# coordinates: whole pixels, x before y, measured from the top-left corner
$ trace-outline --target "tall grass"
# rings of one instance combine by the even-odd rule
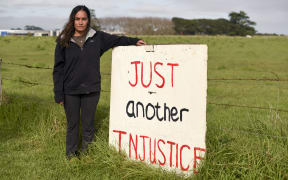
[[[90,152],[79,160],[69,163],[65,157],[65,137],[66,121],[63,107],[53,102],[52,69],[34,69],[8,64],[6,62],[43,67],[53,67],[53,57],[55,42],[55,38],[47,37],[0,37],[0,57],[3,61],[1,74],[3,78],[17,80],[15,81],[3,79],[3,103],[0,107],[0,177],[4,179],[159,179],[180,179],[185,178],[172,172],[165,171],[160,168],[153,168],[141,162],[129,161],[123,153],[119,153],[108,145],[109,110],[110,92],[102,92],[96,115],[96,139],[90,147]],[[188,179],[288,179],[288,113],[279,111],[277,109],[288,110],[288,84],[284,81],[222,81],[208,81],[208,94],[207,101],[220,104],[227,104],[268,107],[268,110],[233,107],[208,104],[207,109],[207,130],[206,139],[207,149],[206,158],[198,174]],[[288,79],[288,41],[287,37],[254,37],[250,39],[241,37],[209,36],[142,36],[141,38],[150,44],[208,44],[209,51],[208,68],[208,78],[247,78]],[[110,76],[105,74],[109,74],[111,70],[111,49],[101,58],[102,90],[110,90]],[[34,85],[18,82],[19,80],[39,83],[43,85]]]

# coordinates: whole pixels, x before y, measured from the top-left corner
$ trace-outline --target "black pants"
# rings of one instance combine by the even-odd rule
[[[74,154],[78,150],[79,138],[79,132],[80,116],[82,121],[82,145],[81,147],[82,151],[86,151],[89,144],[93,141],[94,137],[95,130],[94,123],[94,119],[97,105],[99,100],[100,92],[93,92],[95,93],[76,95],[65,95],[64,106],[66,115],[67,123],[66,146],[66,155],[68,156]]]

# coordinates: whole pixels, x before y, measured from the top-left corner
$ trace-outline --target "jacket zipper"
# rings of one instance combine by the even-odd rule
[[[81,53],[82,52],[85,44],[88,40],[89,38],[84,42],[83,47],[80,47],[77,43],[73,42],[75,44],[81,49]]]

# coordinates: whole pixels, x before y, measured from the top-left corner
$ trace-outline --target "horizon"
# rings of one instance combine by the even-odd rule
[[[258,33],[281,34],[288,35],[288,1],[282,0],[273,1],[265,0],[253,0],[255,1],[243,0],[240,2],[233,2],[226,0],[194,0],[193,2],[188,0],[160,0],[156,2],[149,0],[144,1],[138,0],[126,0],[121,3],[115,0],[106,0],[105,2],[88,0],[82,0],[81,3],[76,0],[64,0],[60,2],[55,0],[46,1],[42,0],[30,0],[22,1],[12,0],[8,2],[0,2],[0,29],[22,28],[26,25],[32,25],[40,27],[44,29],[62,29],[68,18],[72,9],[78,4],[84,4],[89,8],[95,10],[97,18],[114,17],[148,17],[167,18],[178,17],[186,19],[217,19],[222,18],[229,19],[228,14],[233,11],[235,12],[244,11],[250,18],[250,20],[256,22],[256,26],[253,26]]]

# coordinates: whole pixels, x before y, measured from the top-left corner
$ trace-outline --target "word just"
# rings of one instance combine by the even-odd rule
[[[152,63],[150,60],[150,68],[149,81],[146,85],[143,81],[143,73],[144,75],[143,68],[143,62],[141,61],[132,61],[131,64],[132,66],[134,63],[135,67],[135,79],[132,83],[129,79],[129,82],[130,86],[135,87],[138,83],[138,65],[141,64],[141,84],[144,88],[148,88],[151,85],[152,81],[152,74],[155,74],[160,77],[161,81],[161,83],[155,83],[155,85],[159,88],[163,88],[165,85],[165,79],[170,78],[168,77],[165,78],[158,70],[157,72],[157,66],[168,69],[167,68],[168,66],[169,70],[171,67],[171,75],[170,77],[171,81],[171,85],[173,88],[174,67],[179,66],[179,64],[177,63],[167,63],[166,65],[160,62],[155,62],[153,66]],[[152,65],[153,67],[153,69],[152,70]]]

